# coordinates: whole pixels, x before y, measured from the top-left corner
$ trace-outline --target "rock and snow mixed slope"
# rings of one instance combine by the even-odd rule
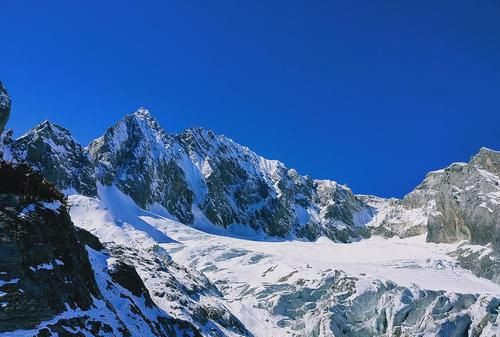
[[[405,239],[375,237],[350,244],[335,243],[325,237],[315,242],[274,240],[258,235],[250,238],[207,233],[141,209],[115,188],[99,188],[100,200],[76,195],[70,197],[74,222],[102,238],[107,247],[117,247],[135,266],[151,293],[152,298],[160,307],[175,316],[196,323],[189,319],[201,311],[209,315],[224,333],[237,335],[246,330],[253,336],[461,336],[494,336],[499,332],[500,286],[490,281],[477,277],[459,266],[456,260],[447,254],[457,249],[458,244],[443,244],[427,243],[424,236]],[[153,250],[172,257],[172,264],[192,270],[175,278],[194,290],[192,269],[200,273],[194,284],[212,283],[218,289],[213,293],[196,290],[192,291],[202,295],[195,302],[171,289],[168,274],[161,274],[151,256]],[[177,303],[184,303],[182,308],[177,308]]]
[[[488,245],[494,250],[499,246],[500,229],[500,153],[484,148],[467,163],[456,163],[443,170],[430,172],[422,183],[402,200],[355,195],[346,187],[331,181],[314,180],[285,167],[281,162],[266,159],[225,137],[203,129],[189,129],[179,134],[167,134],[146,109],[140,110],[124,117],[86,148],[81,147],[66,129],[46,121],[14,141],[8,133],[3,139],[4,159],[16,162],[28,162],[64,191],[95,197],[98,185],[115,186],[134,200],[140,207],[153,210],[160,206],[173,218],[183,223],[199,226],[213,225],[230,230],[244,226],[271,236],[286,238],[305,238],[313,240],[323,235],[340,242],[351,242],[373,234],[406,237],[428,233],[428,240],[434,242],[456,242],[467,239],[471,244]]]
[[[225,307],[221,292],[201,273],[187,265],[179,264],[172,260],[170,254],[160,245],[175,242],[162,230],[150,223],[163,217],[141,209],[128,197],[115,188],[105,188],[101,187],[98,192],[102,200],[79,195],[70,196],[71,216],[76,226],[87,230],[98,237],[114,259],[121,261],[133,266],[148,290],[153,302],[170,315],[192,325],[204,336],[252,336],[245,326]]]
[[[204,225],[209,224],[225,228],[243,225],[271,236],[315,239],[324,234],[336,241],[349,242],[369,235],[363,226],[372,216],[372,209],[346,187],[331,181],[318,181],[301,175],[279,162],[265,159],[227,138],[202,129],[189,129],[179,134],[167,134],[147,110],[142,109],[124,117],[86,148],[82,148],[63,127],[45,121],[16,140],[5,137],[4,142],[5,159],[17,162],[27,162],[56,184],[60,189],[95,197],[97,185],[116,186],[143,208],[150,209],[161,206],[174,218],[186,224]]]
[[[428,234],[428,242],[455,242],[463,240],[467,240],[474,244],[485,245],[491,243],[495,246],[500,246],[500,176],[500,152],[485,148],[481,148],[478,154],[472,157],[469,163],[454,163],[444,169],[428,173],[423,182],[401,200],[393,199],[387,200],[370,196],[363,196],[362,199],[381,211],[381,215],[368,226],[379,227],[391,233],[402,237],[413,236],[413,232],[404,232],[413,227],[417,233],[422,226]],[[406,222],[407,226],[398,226],[399,220]]]
[[[427,241],[439,243],[464,242],[453,254],[458,257],[462,265],[472,270],[477,274],[500,283],[500,152],[482,147],[479,152],[467,163],[454,163],[444,169],[428,173],[424,181],[402,200],[392,199],[388,200],[370,196],[361,196],[363,200],[377,210],[376,214],[367,226],[373,229],[373,232],[387,236],[407,237],[426,233]]]
[[[113,258],[101,246],[98,239],[83,230],[76,230],[71,221],[64,196],[48,182],[25,165],[13,166],[1,161],[0,169],[0,336],[10,337],[21,336],[156,336],[160,337],[175,336],[200,336],[198,329],[186,321],[174,318],[156,305],[152,300],[147,289],[133,267],[118,258]]]
[[[423,183],[402,200],[355,195],[346,187],[331,181],[319,181],[301,175],[279,162],[265,159],[227,138],[202,129],[190,129],[178,134],[167,134],[144,108],[119,121],[84,149],[65,128],[45,121],[16,140],[8,133],[2,137],[3,158],[14,163],[26,162],[69,195],[72,221],[78,226],[94,234],[103,244],[83,230],[78,241],[86,243],[86,255],[94,278],[85,277],[96,288],[88,304],[52,313],[53,318],[40,317],[34,331],[17,331],[19,336],[62,330],[104,335],[161,336],[166,335],[247,336],[494,336],[499,333],[500,286],[477,275],[499,282],[500,153],[483,148],[468,164],[454,164],[443,170],[429,173]],[[58,265],[51,264],[48,282],[59,282]],[[100,319],[113,323],[96,331],[93,324]],[[5,278],[0,290],[15,288]],[[98,310],[110,310],[105,318],[96,316]]]

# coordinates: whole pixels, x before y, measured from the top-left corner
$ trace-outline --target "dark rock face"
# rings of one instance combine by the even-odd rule
[[[4,130],[5,126],[8,120],[10,115],[11,105],[11,100],[8,94],[6,89],[1,81],[0,82],[0,135]]]
[[[122,191],[132,197],[139,206],[146,208],[150,205],[156,203],[160,204],[184,223],[192,223],[194,219],[191,209],[191,205],[193,201],[193,193],[188,187],[185,175],[181,168],[175,164],[173,154],[166,150],[169,146],[169,138],[146,110],[139,110],[136,114],[127,116],[106,131],[104,135],[89,145],[89,152],[95,164],[99,181],[106,186],[114,184]]]
[[[355,214],[361,212],[370,213],[370,208],[354,195],[347,187],[328,181],[316,181],[308,177],[299,175],[295,170],[286,168],[282,163],[262,158],[247,148],[240,145],[227,138],[202,129],[189,129],[176,136],[177,141],[187,154],[192,164],[191,171],[197,172],[198,182],[190,184],[196,192],[196,200],[200,200],[197,206],[212,223],[225,227],[234,224],[246,224],[257,230],[263,230],[266,234],[279,237],[294,236],[305,237],[313,240],[322,235],[326,235],[334,240],[347,242],[360,237],[360,231],[356,227],[361,224]]]
[[[105,248],[98,238],[86,230],[79,227],[75,227],[76,232],[79,240],[84,245],[88,246],[96,251],[103,251]]]
[[[500,270],[497,265],[500,260],[500,152],[485,148],[481,148],[479,152],[467,163],[454,163],[444,169],[428,173],[424,181],[402,200],[385,200],[374,197],[363,197],[367,202],[379,210],[384,215],[375,227],[376,231],[384,235],[394,233],[402,237],[427,233],[427,241],[438,243],[455,243],[465,240],[471,244],[484,246],[480,254],[465,246],[461,247],[453,254],[464,268],[472,270],[476,275],[488,278],[500,283]]]
[[[491,243],[496,250],[500,251],[500,152],[482,148],[478,154],[473,157],[469,163],[456,163],[443,170],[431,173],[426,178],[422,184],[406,197],[404,201],[414,207],[429,205],[430,210],[427,225],[428,229],[427,240],[431,242],[456,242],[462,240],[467,240],[473,244],[486,245]]]
[[[151,298],[148,290],[145,286],[142,280],[134,267],[121,261],[117,261],[110,270],[110,274],[112,278],[115,282],[131,292],[134,296],[139,297],[145,297],[145,302],[148,307],[153,307],[154,304]]]
[[[45,121],[18,139],[12,142],[10,147],[11,159],[16,162],[28,162],[32,168],[36,170],[62,190],[74,189],[78,193],[91,196],[96,196],[96,184],[94,168],[87,154],[78,142],[73,138],[68,130],[51,122]]]
[[[79,243],[72,223],[66,209],[64,197],[49,183],[24,165],[11,166],[1,162],[0,169],[0,257],[0,291],[6,294],[0,298],[3,304],[0,310],[0,332],[13,330],[35,328],[41,321],[49,319],[66,310],[68,306],[73,309],[89,310],[93,302],[92,297],[101,298],[84,246]]]
[[[63,194],[42,176],[31,169],[27,164],[11,165],[3,161],[0,161],[0,177],[2,184],[0,188],[7,200],[23,202],[26,203],[36,201],[58,201],[62,202],[65,198],[64,194]]]

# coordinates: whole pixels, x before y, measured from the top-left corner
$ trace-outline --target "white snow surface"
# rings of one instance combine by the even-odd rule
[[[323,237],[314,242],[296,241],[268,241],[265,237],[257,235],[251,239],[225,236],[201,231],[154,213],[143,210],[136,206],[130,198],[122,194],[114,187],[101,188],[99,190],[100,200],[77,195],[68,196],[72,205],[71,216],[76,225],[91,231],[103,241],[129,244],[137,248],[143,245],[145,249],[156,243],[166,250],[175,262],[205,274],[212,283],[216,284],[223,294],[223,303],[256,336],[286,336],[291,331],[278,325],[280,316],[271,314],[269,310],[258,306],[258,301],[250,290],[288,283],[297,283],[303,279],[306,285],[318,286],[335,270],[340,270],[358,279],[356,287],[358,293],[369,292],[376,280],[389,281],[414,289],[444,290],[449,293],[468,293],[499,296],[500,286],[488,280],[477,277],[470,272],[460,267],[455,259],[447,254],[457,249],[460,244],[441,244],[427,243],[424,235],[405,239],[376,237],[349,244],[335,243]],[[171,303],[158,303],[161,308],[175,317],[188,318],[184,313],[172,311]],[[148,275],[138,270],[148,288],[153,284]]]
[[[275,282],[281,277],[292,271],[298,271],[292,278],[312,277],[328,269],[338,269],[357,277],[366,276],[382,280],[389,280],[406,287],[414,285],[431,290],[444,290],[450,292],[500,295],[500,286],[486,279],[476,277],[469,271],[459,267],[456,261],[446,254],[457,249],[458,244],[442,244],[426,243],[425,235],[404,239],[395,238],[387,239],[377,236],[349,244],[335,243],[323,236],[315,242],[295,241],[270,242],[257,240],[255,241],[208,234],[178,223],[164,219],[158,220],[150,220],[157,227],[163,227],[170,237],[180,243],[163,244],[178,263],[190,263],[198,256],[204,256],[208,252],[212,252],[206,261],[213,259],[218,269],[226,268],[228,274],[233,274],[240,280],[251,282]],[[243,255],[245,260],[260,255],[266,258],[251,266],[241,263],[242,258],[233,258],[226,261],[218,261],[214,258],[221,249],[225,252],[248,251]],[[221,270],[215,272],[205,271],[209,279],[215,280],[220,276]],[[261,275],[267,267],[278,266],[263,279]]]

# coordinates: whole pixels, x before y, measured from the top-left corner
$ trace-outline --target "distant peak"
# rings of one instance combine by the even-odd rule
[[[49,120],[44,120],[36,127],[35,128],[35,129],[39,129],[47,127],[60,129],[64,129],[65,128],[61,126],[54,123]]]
[[[129,113],[119,120],[112,126],[108,128],[102,136],[92,142],[89,146],[92,147],[98,146],[96,144],[103,144],[111,142],[114,143],[120,143],[129,137],[133,137],[138,136],[149,140],[158,139],[164,139],[168,135],[158,122],[152,115],[148,109],[144,107],[141,107],[134,112]]]
[[[51,126],[52,124],[53,123],[48,120],[46,120],[42,121],[39,125],[40,127],[47,126]]]
[[[492,154],[490,153],[496,154],[500,154],[500,151],[495,150],[485,147],[481,147],[479,151],[479,153],[485,153]]]
[[[148,109],[144,107],[140,107],[134,114],[134,115],[142,117],[150,118],[154,118],[153,117]]]
[[[485,147],[481,147],[479,151],[473,158],[474,161],[474,159],[487,158],[495,158],[499,159],[500,157],[500,151],[493,150]]]
[[[493,172],[500,173],[500,151],[493,150],[485,147],[481,147],[478,153],[472,157],[471,163],[480,167],[488,171]]]
[[[71,137],[71,134],[69,130],[62,126],[52,122],[48,120],[45,120],[30,130],[24,135],[21,138],[30,134],[35,134],[33,133],[40,134],[49,135],[52,137]]]
[[[133,118],[141,124],[143,124],[147,126],[147,128],[153,129],[159,131],[163,131],[163,130],[157,120],[151,113],[148,109],[144,107],[140,107],[137,111],[128,116]]]

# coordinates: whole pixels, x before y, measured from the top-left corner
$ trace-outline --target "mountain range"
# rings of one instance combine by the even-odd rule
[[[84,147],[63,127],[46,120],[15,140],[11,129],[2,135],[1,200],[0,316],[0,335],[11,336],[267,336],[498,336],[500,329],[500,292],[480,289],[463,293],[452,288],[423,289],[420,284],[401,285],[345,264],[345,270],[312,263],[298,266],[292,261],[276,259],[282,246],[292,252],[306,246],[305,255],[333,247],[355,247],[380,241],[388,245],[407,245],[423,238],[418,247],[445,249],[421,263],[404,261],[398,268],[442,270],[467,278],[493,289],[500,281],[500,152],[483,148],[466,163],[454,163],[442,170],[429,172],[421,184],[401,199],[354,194],[347,186],[328,180],[315,180],[278,161],[266,159],[229,138],[201,128],[188,129],[180,133],[167,133],[146,108],[141,108],[107,129],[103,135]],[[0,102],[0,107],[10,107],[10,98]],[[257,283],[251,275],[262,275]],[[280,277],[271,276],[282,268]],[[4,88],[0,97],[8,98]]]

